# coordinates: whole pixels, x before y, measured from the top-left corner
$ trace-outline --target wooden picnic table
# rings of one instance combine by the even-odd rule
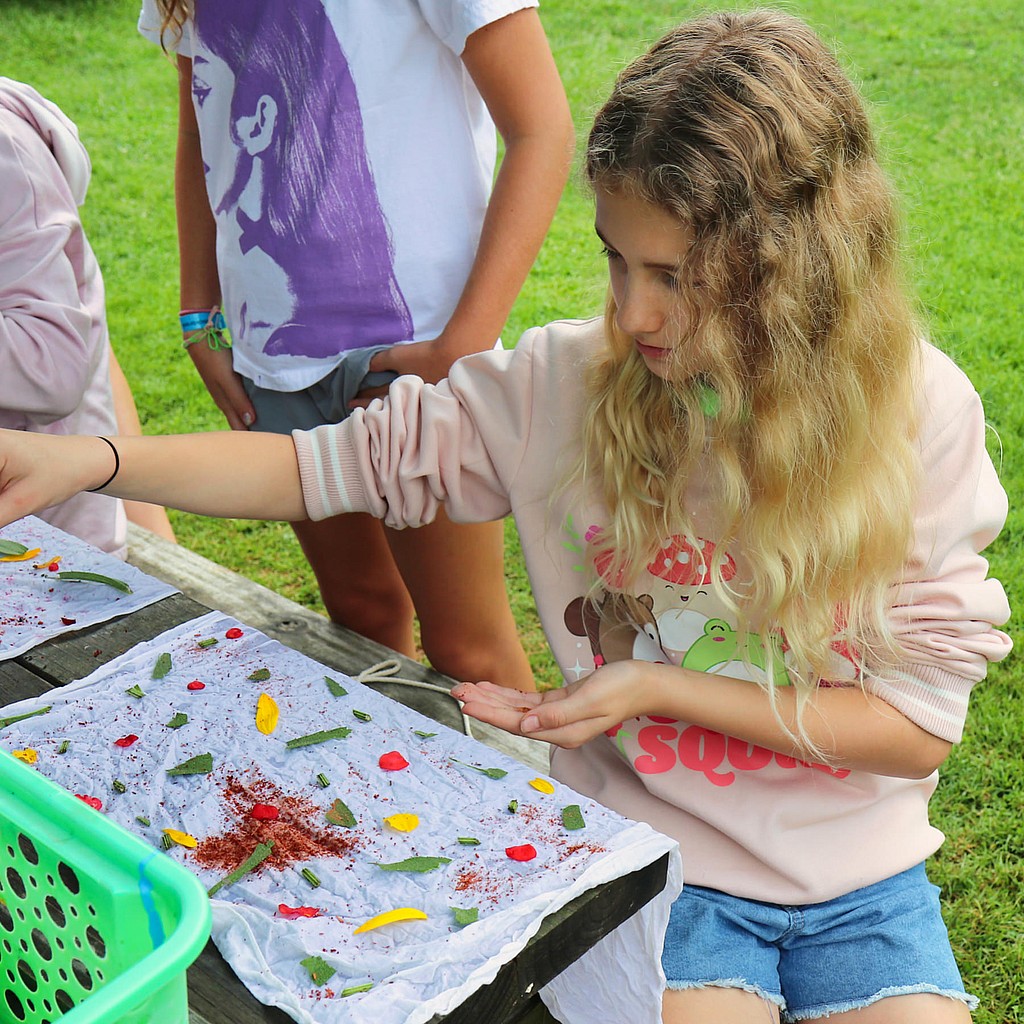
[[[238,574],[136,527],[131,528],[129,561],[182,591],[134,613],[51,640],[14,659],[0,662],[0,705],[35,696],[83,677],[140,642],[213,609],[226,613],[312,658],[351,676],[388,659],[398,659],[401,677],[451,687],[453,680],[341,627]],[[472,994],[456,1011],[431,1021],[452,1024],[537,1024],[553,1020],[541,1004],[536,991],[659,893],[665,885],[668,854],[653,863],[591,890],[550,916],[518,956],[500,970],[494,981]],[[190,1024],[286,1024],[292,1019],[281,1010],[262,1004],[247,991],[210,941],[188,973]],[[384,683],[374,685],[379,691],[444,724],[462,730],[462,718],[455,701],[432,691]],[[547,746],[473,723],[473,736],[542,771],[547,771]]]

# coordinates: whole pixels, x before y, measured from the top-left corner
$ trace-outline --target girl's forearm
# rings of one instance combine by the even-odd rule
[[[831,766],[907,778],[925,777],[942,763],[952,745],[917,726],[889,704],[857,687],[819,687],[803,713],[803,728],[814,747],[820,752],[816,757],[807,746],[793,739],[797,732],[796,695],[791,685],[776,689],[778,715],[773,711],[768,694],[753,682],[670,666],[641,664],[648,713],[676,718],[802,759],[816,760],[823,756]]]

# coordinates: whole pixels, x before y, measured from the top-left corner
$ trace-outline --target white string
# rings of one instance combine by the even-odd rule
[[[470,727],[470,720],[462,711],[462,705],[451,694],[449,688],[426,682],[404,678],[397,675],[401,668],[401,663],[396,659],[389,659],[373,665],[363,670],[355,677],[357,681],[364,684],[391,683],[437,692],[450,698],[458,707],[462,722],[463,730],[466,735],[472,735]]]

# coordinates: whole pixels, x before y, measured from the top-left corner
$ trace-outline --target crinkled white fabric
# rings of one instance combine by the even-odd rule
[[[35,517],[26,517],[4,528],[0,537],[26,545],[29,549],[40,548],[40,554],[24,562],[0,562],[0,661],[16,657],[51,638],[133,612],[175,593],[177,589]],[[52,559],[62,555],[58,569],[96,573],[126,582],[133,591],[129,595],[107,585],[57,580],[47,569],[35,569],[34,564]]]
[[[593,953],[601,980],[570,975],[547,993],[566,1024],[587,1024],[599,1018],[656,1022],[663,983],[658,965],[668,908],[679,891],[678,851],[673,840],[620,816],[556,782],[549,796],[529,786],[536,771],[455,732],[244,626],[241,639],[225,637],[237,621],[213,612],[138,646],[78,683],[5,709],[10,716],[47,704],[50,712],[14,723],[0,733],[4,748],[36,749],[38,769],[75,793],[99,797],[108,816],[157,844],[165,827],[197,837],[195,853],[177,846],[169,852],[210,886],[227,872],[199,866],[204,841],[232,831],[239,824],[224,794],[231,775],[259,788],[260,779],[309,804],[309,815],[290,815],[307,831],[325,827],[322,814],[340,797],[357,817],[357,828],[336,830],[356,840],[352,853],[275,867],[264,865],[217,894],[213,901],[213,937],[219,949],[254,996],[307,1024],[416,1024],[454,1009],[520,951],[545,917],[593,886],[633,871],[670,852],[674,859],[670,885],[639,920],[627,923],[620,939]],[[429,919],[395,924],[354,936],[353,929],[379,913],[401,907],[418,907]],[[447,857],[451,862],[429,873],[384,872],[378,865],[413,856]],[[269,736],[256,729],[255,714],[260,693],[270,694],[280,710],[279,724]],[[215,766],[209,775],[168,777],[166,769],[209,750]],[[297,749],[285,747],[289,738],[340,726],[352,728],[348,737]],[[321,955],[337,973],[324,986],[314,985],[300,960]],[[419,827],[411,833],[395,832],[382,819],[401,812],[419,815]],[[321,907],[322,917],[288,920],[279,915],[278,905]],[[586,828],[570,832],[562,825],[562,807],[580,804]],[[394,749],[405,755],[410,767],[395,773],[381,770],[379,756]],[[522,864],[506,857],[506,848],[527,843],[538,850],[536,859]],[[478,907],[480,920],[461,929],[454,922],[452,907]],[[171,654],[172,670],[160,680],[151,676],[160,653]],[[343,684],[348,695],[333,697],[324,676]],[[341,990],[369,982],[372,990],[342,998]],[[188,714],[188,723],[174,730],[166,725],[177,712]],[[497,781],[466,765],[506,770]],[[299,872],[308,866],[322,883],[313,889]],[[125,749],[113,742],[131,733],[139,739]],[[271,674],[264,682],[247,678],[262,667]],[[477,847],[458,844],[459,836],[479,838]],[[198,678],[206,688],[189,692],[186,684]],[[125,692],[136,684],[145,692],[141,699]],[[327,789],[316,785],[319,772],[331,780]],[[114,778],[126,785],[121,795],[111,789]],[[71,742],[64,755],[56,753],[65,738]],[[197,646],[204,638],[217,638],[214,646]],[[628,1016],[620,1008],[628,990]]]

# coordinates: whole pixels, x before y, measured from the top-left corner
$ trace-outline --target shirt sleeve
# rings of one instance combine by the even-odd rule
[[[143,0],[137,25],[139,33],[151,42],[162,47],[169,53],[176,53],[183,57],[192,58],[191,23],[187,21],[180,33],[172,28],[168,28],[161,36],[161,28],[163,17],[155,0]]]
[[[481,28],[519,10],[538,7],[539,0],[454,0],[417,0],[423,17],[435,35],[457,55],[461,55],[469,35]]]
[[[392,383],[387,398],[376,400],[367,409],[358,409],[344,422],[293,432],[307,512],[314,521],[344,512],[367,511],[395,528],[414,527],[431,522],[442,504],[453,521],[480,522],[503,518],[510,513],[510,491],[530,438],[533,362],[528,334],[513,351],[494,350],[465,357],[453,365],[449,378],[432,386],[413,376],[402,376]]]
[[[964,376],[943,357],[941,375],[954,385],[929,396],[926,428],[922,432],[922,486],[915,517],[915,540],[902,583],[896,590],[889,621],[906,660],[895,671],[880,672],[865,682],[868,690],[877,694],[927,731],[956,743],[961,739],[970,691],[985,675],[989,663],[1003,659],[1013,646],[1006,633],[997,628],[1009,619],[1010,609],[1001,583],[988,577],[988,562],[981,554],[1001,530],[1007,514],[1007,499],[985,447],[985,421],[981,401]]]
[[[62,174],[41,140],[38,161],[0,126],[0,356],[0,409],[6,424],[23,428],[53,422],[69,415],[78,407],[91,376],[91,314],[82,304],[76,272],[69,255],[71,246],[85,246],[76,205]]]

